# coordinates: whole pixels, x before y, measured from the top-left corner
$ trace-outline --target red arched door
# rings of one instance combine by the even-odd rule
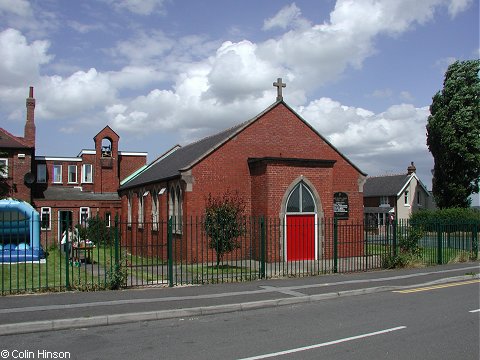
[[[291,192],[287,200],[286,227],[286,261],[313,260],[316,258],[316,208],[314,199],[310,190],[305,183],[300,182]]]

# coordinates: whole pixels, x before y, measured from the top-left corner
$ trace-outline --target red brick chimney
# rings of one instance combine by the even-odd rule
[[[33,86],[30,85],[29,96],[26,100],[26,105],[27,111],[26,118],[26,122],[24,130],[24,139],[31,147],[35,147],[35,138],[36,128],[34,120],[35,100],[33,93]]]

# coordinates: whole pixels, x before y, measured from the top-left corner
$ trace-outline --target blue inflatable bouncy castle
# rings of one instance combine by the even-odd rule
[[[37,261],[45,257],[44,252],[40,245],[40,220],[39,213],[28,203],[21,201],[8,199],[4,200],[0,200],[0,263],[33,261]]]

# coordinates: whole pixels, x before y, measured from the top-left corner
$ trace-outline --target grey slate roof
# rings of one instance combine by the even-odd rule
[[[383,176],[375,177],[368,177],[364,186],[364,197],[383,196],[396,196],[405,185],[410,176],[411,175],[404,174],[400,175]]]
[[[180,148],[169,155],[148,165],[145,170],[131,180],[120,186],[119,191],[160,181],[168,180],[180,176],[180,172],[191,168],[199,161],[221,146],[226,142],[279,104],[283,104],[291,111],[324,141],[336,151],[349,163],[362,174],[365,175],[362,171],[339,151],[325,138],[320,134],[307,122],[303,119],[291,108],[282,100],[278,100],[253,118],[226,130],[185,146]]]
[[[241,127],[247,124],[243,123],[229,129],[180,148],[160,161],[149,166],[137,176],[120,187],[120,190],[158,181],[160,179],[167,180],[179,176],[181,169],[187,168],[212,150],[225,142],[231,135],[236,133]]]
[[[43,192],[44,197],[41,199],[50,200],[86,200],[109,201],[116,200],[120,200],[119,194],[115,193],[95,193],[84,191],[78,188],[58,187],[49,187]]]

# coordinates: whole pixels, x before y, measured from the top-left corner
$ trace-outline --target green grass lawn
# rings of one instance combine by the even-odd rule
[[[446,264],[447,263],[468,261],[472,255],[471,252],[459,249],[451,248],[442,248],[442,253],[441,255],[442,263]],[[419,261],[425,265],[430,265],[437,264],[438,260],[438,249],[431,247],[425,247],[421,249]],[[392,246],[388,245],[374,244],[367,244],[366,249],[366,254],[373,255],[386,256],[392,252]],[[398,248],[398,252],[400,252],[400,248]]]

